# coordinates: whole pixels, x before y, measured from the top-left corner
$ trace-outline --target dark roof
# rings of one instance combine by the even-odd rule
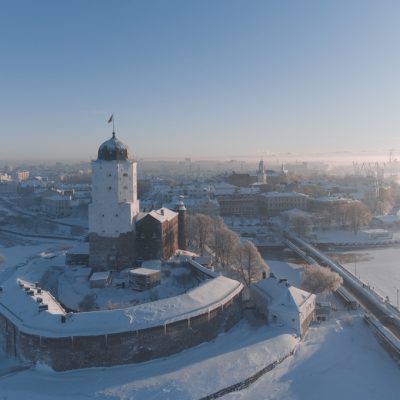
[[[126,160],[129,158],[128,149],[127,145],[120,141],[116,137],[114,132],[112,138],[106,141],[99,147],[98,154],[98,160],[105,160],[109,161],[116,160]]]

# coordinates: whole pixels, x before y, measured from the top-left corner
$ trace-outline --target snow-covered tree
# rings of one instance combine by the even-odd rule
[[[347,220],[355,234],[356,234],[363,225],[367,225],[371,220],[372,216],[367,206],[361,202],[357,201],[358,202],[353,202],[347,205],[346,212],[346,216]]]
[[[343,282],[343,281],[339,274],[336,273],[325,267],[317,265],[312,265],[310,266],[305,266],[302,275],[302,283],[301,285],[303,289],[311,293],[317,294],[318,293],[331,293],[335,291]]]
[[[298,234],[303,236],[309,234],[312,230],[313,226],[313,222],[311,216],[307,213],[301,210],[290,210],[285,213],[285,217],[289,226]]]

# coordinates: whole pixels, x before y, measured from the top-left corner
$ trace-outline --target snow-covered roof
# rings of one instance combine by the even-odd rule
[[[355,200],[347,198],[346,197],[336,196],[322,196],[320,197],[314,198],[311,200],[323,203],[346,202],[350,202]]]
[[[308,198],[308,196],[302,193],[294,192],[266,192],[268,193],[264,193],[261,195],[268,198],[283,197],[297,197]]]
[[[214,192],[215,196],[236,195],[251,195],[260,193],[260,189],[261,188],[252,186],[248,187],[237,187],[232,185],[232,187],[222,188],[216,188]]]
[[[178,215],[178,213],[167,208],[163,207],[157,210],[153,210],[147,213],[142,213],[138,216],[137,221],[139,221],[148,215],[149,215],[160,222],[161,223],[172,220],[172,219]]]
[[[60,316],[65,314],[60,310],[51,309],[39,312],[37,302],[17,285],[16,279],[12,278],[3,283],[3,291],[0,295],[0,312],[15,324],[21,331],[48,337],[64,337],[73,335],[88,336],[139,330],[159,326],[203,314],[221,306],[242,291],[243,285],[237,281],[222,276],[218,276],[213,279],[208,279],[192,290],[180,295],[122,309],[107,310],[92,312],[83,312],[68,315],[65,323],[61,322]]]
[[[69,248],[68,253],[75,254],[89,254],[89,243],[87,242],[79,242],[70,249]]]
[[[99,272],[94,272],[90,278],[91,283],[92,282],[97,281],[101,281],[109,279],[110,275],[110,272],[108,271],[101,271]]]
[[[292,286],[285,280],[273,277],[261,280],[253,285],[259,290],[269,297],[271,306],[282,306],[292,311],[296,310],[300,310],[301,306],[312,296],[314,295],[301,289]]]
[[[385,215],[383,216],[375,216],[374,219],[377,220],[378,220],[384,223],[391,223],[400,222],[400,215]]]
[[[129,274],[134,275],[139,275],[148,276],[158,274],[161,272],[158,270],[146,268],[140,267],[142,268],[131,269],[129,272]]]

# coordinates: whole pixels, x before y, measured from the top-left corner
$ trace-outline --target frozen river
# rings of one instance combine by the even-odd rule
[[[327,252],[326,254],[346,267],[353,275],[355,274],[366,284],[375,290],[375,292],[384,298],[388,295],[390,303],[397,307],[397,294],[400,289],[400,247],[394,247],[392,248],[374,248],[354,251],[334,252]],[[301,286],[301,269],[295,268],[296,264],[301,264],[305,263],[301,259],[291,258],[286,258],[285,254],[280,253],[279,255],[263,254],[270,267],[271,271],[280,277],[288,278],[291,283],[298,286]]]
[[[331,254],[332,258],[338,261],[349,270],[352,274],[356,274],[364,283],[368,284],[379,294],[383,297],[388,296],[391,304],[398,307],[398,290],[400,290],[400,247],[395,248],[371,249]]]

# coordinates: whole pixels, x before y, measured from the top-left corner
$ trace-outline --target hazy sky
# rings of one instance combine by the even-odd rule
[[[0,118],[0,159],[21,158],[75,158],[83,160],[93,158],[100,143],[112,134],[106,119],[114,112],[117,136],[128,144],[136,157],[222,157],[226,158],[282,152],[386,151],[400,146],[400,1],[337,0],[291,1],[218,0],[68,1],[34,1],[2,0],[0,16]]]

